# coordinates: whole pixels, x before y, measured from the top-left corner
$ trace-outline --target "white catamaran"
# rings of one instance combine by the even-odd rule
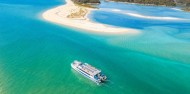
[[[84,76],[89,79],[97,83],[97,84],[101,83],[105,81],[107,77],[103,74],[102,75],[101,70],[99,70],[90,65],[89,64],[80,62],[75,60],[72,64],[71,62],[71,67]]]

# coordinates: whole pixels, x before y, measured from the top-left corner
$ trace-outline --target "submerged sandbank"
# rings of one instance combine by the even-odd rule
[[[92,10],[96,10],[92,8],[89,8],[81,6],[75,4],[70,0],[66,0],[66,4],[64,5],[59,6],[55,8],[45,11],[42,15],[43,18],[49,21],[61,24],[67,26],[68,26],[85,30],[90,31],[100,32],[117,33],[134,33],[134,34],[139,32],[139,31],[135,29],[125,28],[118,27],[114,26],[107,25],[95,22],[92,22],[87,16]]]

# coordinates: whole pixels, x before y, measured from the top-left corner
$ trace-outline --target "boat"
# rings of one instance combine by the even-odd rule
[[[84,63],[80,62],[76,60],[72,62],[71,65],[72,68],[81,74],[85,77],[98,84],[105,82],[107,78],[104,74],[102,74],[101,70],[97,69],[94,67],[86,63]]]

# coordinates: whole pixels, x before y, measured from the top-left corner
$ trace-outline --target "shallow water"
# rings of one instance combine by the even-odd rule
[[[40,14],[47,9],[65,3],[60,0],[42,0],[38,1],[28,0],[15,0],[17,1],[8,0],[4,1],[0,0],[0,23],[0,87],[0,93],[3,94],[70,94],[111,94],[109,93],[118,94],[190,94],[190,74],[190,62],[190,22],[187,20],[183,20],[173,21],[145,19],[114,12],[106,9],[109,8],[118,9],[123,11],[130,10],[130,12],[136,13],[144,15],[163,17],[176,17],[186,19],[190,19],[190,13],[174,10],[170,8],[160,7],[151,7],[129,4],[113,3],[104,2],[99,6],[101,11],[95,11],[89,16],[95,21],[111,25],[139,29],[141,33],[137,35],[124,34],[122,35],[115,35],[97,34],[61,26],[45,21],[40,18]],[[79,60],[90,64],[102,70],[108,77],[108,82],[100,86],[99,86],[85,78],[71,69],[70,64],[74,60]]]

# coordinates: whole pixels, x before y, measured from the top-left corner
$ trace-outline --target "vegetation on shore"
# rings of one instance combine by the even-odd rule
[[[84,18],[88,11],[84,8],[79,8],[81,9],[76,9],[75,11],[68,15],[67,14],[67,18]]]
[[[176,6],[177,5],[185,7],[190,7],[190,0],[109,0],[112,1],[127,2],[132,3],[147,4],[161,5],[170,6]]]
[[[190,0],[175,0],[177,4],[188,7],[190,7]]]
[[[111,0],[113,1],[126,2],[133,3],[146,4],[160,5],[172,6],[176,6],[176,2],[175,4],[174,0]]]
[[[92,8],[97,9],[97,7],[92,4],[86,3],[88,4],[84,3],[78,3],[74,2],[75,5],[84,7],[88,8]]]
[[[157,5],[172,6],[178,6],[182,7],[182,9],[186,11],[190,11],[190,0],[110,0],[112,1],[127,2],[132,3],[136,3],[148,5],[150,4],[151,5]]]
[[[82,4],[99,4],[100,2],[100,0],[71,0],[75,3]]]
[[[190,0],[176,0],[177,5],[184,7],[182,9],[186,11],[190,11]]]
[[[186,8],[182,8],[182,10],[190,12],[190,7],[184,7]]]
[[[109,0],[112,1],[127,2],[132,3],[136,3],[148,5],[157,5],[172,6],[181,6],[183,10],[188,11],[190,11],[190,0]],[[100,0],[71,0],[76,4],[78,4],[86,7],[90,7],[93,8],[92,4],[99,4],[100,2]]]

